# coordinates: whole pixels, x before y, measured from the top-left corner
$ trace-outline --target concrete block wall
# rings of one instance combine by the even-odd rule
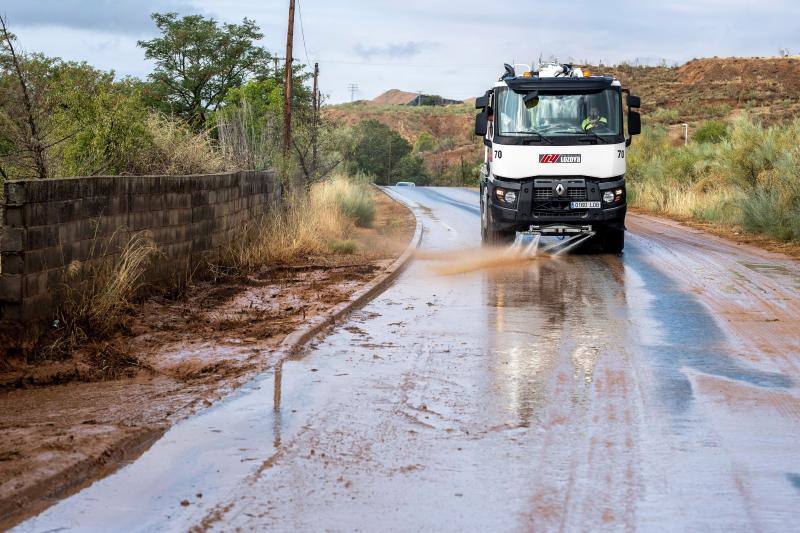
[[[145,231],[152,237],[162,254],[148,271],[147,281],[156,285],[185,275],[216,254],[236,237],[238,230],[280,205],[281,193],[280,183],[273,173],[249,171],[214,175],[93,177],[14,181],[5,182],[0,237],[0,320],[29,321],[51,317],[69,265],[114,260],[133,233]]]

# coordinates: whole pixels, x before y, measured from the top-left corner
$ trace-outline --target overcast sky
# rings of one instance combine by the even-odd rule
[[[664,0],[644,2],[640,0],[467,0],[440,2],[432,0],[298,0],[301,16],[296,18],[295,55],[302,62],[320,61],[322,90],[334,103],[349,100],[348,84],[358,84],[357,98],[372,98],[390,88],[433,93],[460,99],[479,94],[499,75],[505,62],[529,63],[540,56],[611,63],[628,60],[683,62],[698,56],[775,56],[781,47],[800,53],[800,0]],[[198,13],[234,23],[246,17],[256,20],[265,34],[262,45],[274,52],[284,54],[288,0],[2,0],[0,8],[25,49],[73,60],[84,60],[97,67],[115,70],[118,74],[146,77],[151,69],[135,41],[152,37],[155,29],[148,15],[153,12]]]

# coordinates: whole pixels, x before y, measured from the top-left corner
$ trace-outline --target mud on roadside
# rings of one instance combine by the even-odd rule
[[[351,237],[359,246],[355,254],[307,257],[295,264],[272,267],[250,275],[221,275],[217,280],[197,283],[180,299],[153,298],[142,303],[131,316],[128,329],[91,351],[77,352],[67,360],[36,365],[12,360],[0,373],[0,529],[7,527],[87,485],[142,453],[172,424],[212,404],[272,365],[277,357],[276,349],[284,338],[307,320],[325,313],[385,270],[406,249],[416,226],[410,211],[381,193],[375,191],[376,217],[371,229],[356,228]]]

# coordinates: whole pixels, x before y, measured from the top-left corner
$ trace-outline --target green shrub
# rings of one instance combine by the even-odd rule
[[[416,141],[414,147],[414,151],[418,153],[423,152],[428,152],[436,150],[438,145],[436,140],[429,132],[423,131],[419,136]]]
[[[726,122],[712,120],[703,123],[694,134],[693,138],[696,142],[703,143],[717,143],[728,137],[728,126]]]
[[[398,133],[379,121],[370,119],[361,122],[356,128],[356,136],[357,140],[352,159],[353,170],[375,176],[377,184],[388,185],[395,174],[396,169],[401,159],[412,151],[412,146]]]
[[[401,181],[409,181],[413,182],[417,185],[425,185],[430,183],[430,177],[425,166],[424,160],[420,156],[412,154],[408,154],[399,161],[395,174],[395,178]]]
[[[350,255],[356,252],[358,248],[357,244],[354,240],[350,239],[346,239],[344,240],[333,240],[329,242],[329,246],[331,250],[335,253],[345,255]]]
[[[784,197],[785,192],[778,189],[766,188],[759,186],[746,198],[743,204],[743,226],[748,232],[763,233],[778,240],[785,241],[800,240],[800,192],[789,199]]]
[[[654,112],[647,115],[647,119],[652,122],[657,123],[673,123],[678,122],[679,118],[680,118],[678,110],[673,108],[666,108],[662,107],[655,110]]]
[[[779,132],[776,128],[764,129],[761,124],[753,121],[747,115],[743,115],[733,122],[729,138],[720,144],[719,161],[723,168],[723,174],[736,183],[744,187],[755,187],[761,174],[772,170],[781,150]]]
[[[319,184],[317,192],[322,202],[331,205],[336,205],[341,213],[360,227],[370,227],[375,217],[375,206],[368,185],[364,183],[360,183],[342,176],[335,178]]]

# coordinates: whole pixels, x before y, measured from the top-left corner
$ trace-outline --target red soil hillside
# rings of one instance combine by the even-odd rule
[[[726,118],[745,108],[766,123],[782,122],[797,117],[800,110],[800,61],[796,58],[709,58],[693,60],[679,67],[636,67],[624,65],[613,67],[591,67],[592,72],[615,75],[642,97],[644,115],[658,121],[660,117],[669,117],[672,122],[692,122],[712,118]],[[671,109],[672,114],[664,113]]]
[[[754,84],[759,85],[765,82],[775,83],[781,87],[785,93],[800,97],[800,60],[793,58],[714,58],[693,60],[678,68],[676,72],[682,83],[689,84],[712,83],[738,83],[744,85]]]
[[[387,125],[399,133],[407,140],[413,144],[422,132],[427,132],[440,141],[446,139],[452,139],[451,144],[458,145],[469,144],[473,142],[474,111],[466,106],[440,107],[411,107],[399,106],[390,108],[367,105],[351,105],[331,106],[325,109],[325,114],[337,123],[353,126],[364,120],[375,119]]]
[[[370,101],[370,103],[380,105],[407,105],[413,102],[418,97],[417,93],[406,92],[396,89],[391,89]]]

